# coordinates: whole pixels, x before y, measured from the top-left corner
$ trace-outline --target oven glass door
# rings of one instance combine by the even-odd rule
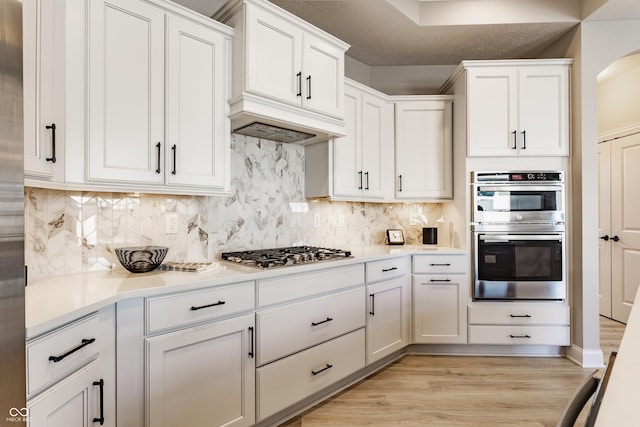
[[[566,298],[566,291],[564,265],[564,248],[563,233],[537,234],[513,234],[476,232],[476,244],[475,271],[476,277],[474,295],[474,299],[548,299],[557,300]]]
[[[480,222],[537,221],[564,221],[562,195],[562,185],[547,185],[543,186],[521,185],[480,185],[475,188],[474,201],[474,222]]]

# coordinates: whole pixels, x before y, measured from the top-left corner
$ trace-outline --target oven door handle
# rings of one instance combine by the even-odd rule
[[[559,234],[544,234],[522,235],[510,235],[506,234],[496,235],[493,234],[489,235],[478,235],[479,240],[486,242],[493,243],[506,243],[510,241],[522,241],[526,240],[547,241],[553,241],[558,240],[562,241],[563,237]]]
[[[521,192],[544,191],[544,192],[553,191],[557,192],[562,191],[562,185],[519,185],[505,184],[503,185],[499,185],[487,186],[481,185],[477,186],[477,191],[480,192]]]

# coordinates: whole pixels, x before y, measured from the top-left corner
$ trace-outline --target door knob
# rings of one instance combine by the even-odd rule
[[[621,239],[616,235],[612,237],[611,240],[614,240],[612,241],[617,242]]]
[[[605,241],[608,241],[609,240],[609,236],[607,235],[603,235],[605,236],[600,236],[599,238]]]

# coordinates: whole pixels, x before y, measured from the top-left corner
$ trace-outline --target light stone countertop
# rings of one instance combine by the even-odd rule
[[[613,367],[607,388],[606,388],[596,420],[595,427],[637,427],[640,423],[640,417],[638,413],[638,396],[640,396],[640,288],[634,301],[639,302],[633,306]]]
[[[207,273],[200,273],[169,271],[156,271],[138,274],[130,273],[122,268],[107,271],[34,278],[30,280],[25,291],[25,310],[26,338],[30,339],[116,302],[132,298],[152,296],[213,286],[223,285],[301,273],[401,256],[424,254],[466,254],[465,250],[441,247],[434,248],[420,245],[388,246],[379,245],[350,248],[352,257],[341,260],[335,260],[266,270],[236,265],[223,261],[218,262],[224,269]]]

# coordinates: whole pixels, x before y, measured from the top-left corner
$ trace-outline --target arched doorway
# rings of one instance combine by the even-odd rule
[[[640,52],[634,52],[615,61],[598,75],[598,165],[599,267],[599,311],[601,315],[626,323],[638,289],[640,273],[640,188],[637,184],[640,180],[640,100],[637,96],[640,92]]]

